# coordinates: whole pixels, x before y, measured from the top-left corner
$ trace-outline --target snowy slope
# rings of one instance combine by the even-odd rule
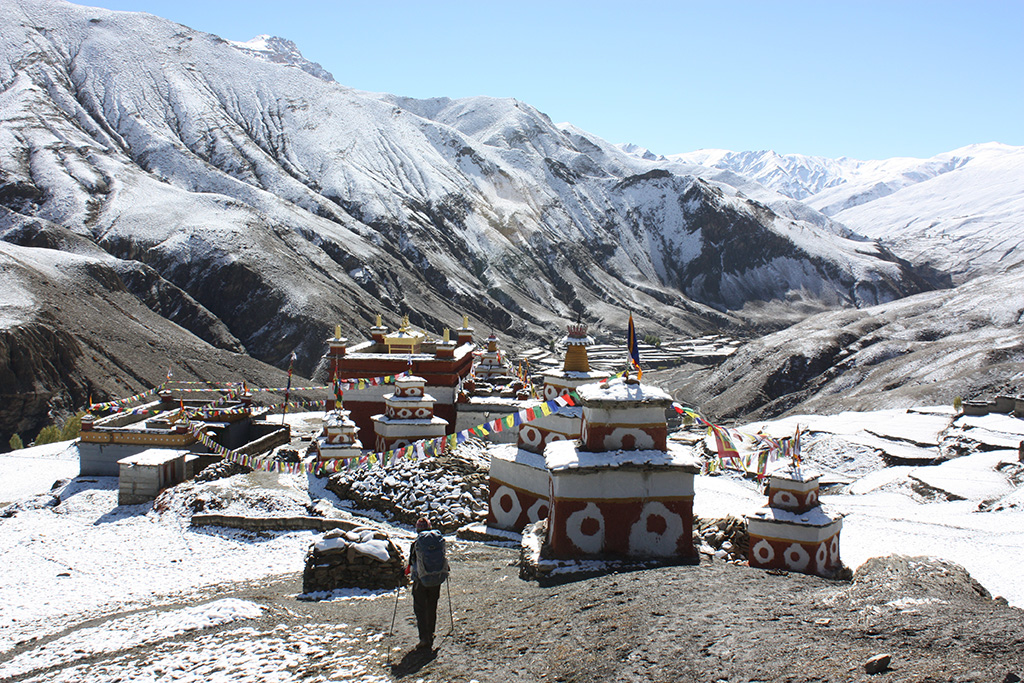
[[[871,241],[851,235],[807,207],[762,200],[713,178],[697,178],[683,164],[640,158],[568,126],[555,126],[544,114],[514,99],[415,100],[353,90],[326,79],[289,42],[266,37],[238,45],[147,14],[113,12],[50,0],[11,0],[0,19],[0,235],[26,248],[96,248],[114,258],[118,277],[147,307],[213,344],[280,366],[296,351],[299,372],[312,373],[336,322],[350,338],[360,339],[378,311],[392,326],[404,314],[436,336],[467,312],[478,328],[493,327],[530,342],[556,335],[568,318],[584,317],[597,336],[621,335],[629,309],[645,329],[691,333],[742,324],[735,315],[754,305],[800,298],[812,308],[872,305],[932,286]]]
[[[844,158],[836,160],[826,158],[794,154],[782,155],[770,150],[738,152],[716,149],[703,149],[688,153],[668,155],[667,159],[678,162],[694,164],[731,171],[745,178],[749,178],[786,196],[799,200],[815,195],[824,190],[847,182],[847,177],[858,172],[861,163]]]
[[[324,81],[334,82],[333,76],[318,63],[305,59],[294,42],[284,38],[263,34],[245,42],[229,41],[231,45],[243,52],[269,62],[294,66]]]
[[[691,378],[676,396],[703,406],[710,414],[722,417],[748,414],[775,415],[789,411],[826,414],[843,410],[867,410],[927,403],[951,405],[954,398],[991,398],[997,393],[1020,395],[1024,383],[1024,285],[1024,266],[1007,273],[979,277],[953,289],[925,293],[864,309],[824,313],[748,343],[707,376]]]
[[[859,233],[883,240],[896,252],[915,263],[925,263],[950,274],[959,282],[981,274],[1003,271],[1024,261],[1024,241],[1021,230],[1024,219],[1024,148],[992,143],[961,148],[926,161],[914,169],[916,182],[910,182],[909,172],[896,177],[880,174],[874,179],[865,178],[816,195],[807,202]]]
[[[927,159],[901,158],[873,161],[860,161],[844,157],[837,159],[770,152],[733,152],[725,150],[702,150],[667,157],[672,161],[722,170],[803,202],[858,234],[881,240],[898,255],[918,265],[928,265],[950,276],[957,283],[978,275],[999,272],[1024,260],[1019,228],[1024,217],[1024,148],[992,143],[971,145]],[[730,182],[728,176],[717,176],[724,182]]]

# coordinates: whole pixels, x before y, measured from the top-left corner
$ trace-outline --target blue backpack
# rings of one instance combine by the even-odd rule
[[[420,533],[415,542],[415,576],[423,586],[441,586],[449,576],[449,568],[445,553],[445,540],[440,531],[432,530]]]

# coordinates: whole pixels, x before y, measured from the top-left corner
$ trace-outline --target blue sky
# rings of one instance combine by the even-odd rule
[[[263,33],[291,38],[307,58],[320,63],[344,86],[416,97],[510,96],[537,107],[557,122],[568,121],[612,142],[633,142],[662,155],[710,147],[740,150],[772,149],[778,152],[874,159],[901,156],[927,157],[973,143],[994,141],[1024,146],[1024,0],[946,2],[941,0],[734,2],[715,0],[663,2],[587,2],[393,1],[387,2],[224,0],[95,0],[86,4],[121,10],[146,11],[231,40],[246,40]]]

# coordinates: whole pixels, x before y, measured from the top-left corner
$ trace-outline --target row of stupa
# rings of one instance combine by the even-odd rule
[[[519,425],[515,443],[493,447],[490,468],[488,526],[520,532],[530,523],[547,519],[545,546],[553,558],[606,557],[658,558],[692,562],[697,556],[692,540],[695,476],[700,470],[699,459],[686,447],[669,441],[666,414],[674,399],[658,388],[628,378],[609,380],[609,373],[591,371],[587,349],[593,343],[584,324],[570,325],[564,342],[567,350],[562,369],[545,372],[539,398],[544,402],[575,391],[581,403]],[[797,465],[777,471],[770,479],[768,505],[747,517],[750,539],[750,565],[829,575],[841,566],[838,541],[843,520],[818,504],[818,475]],[[383,410],[370,416],[379,451],[450,433],[451,423],[435,414],[436,399],[427,392],[427,380],[415,373],[397,380],[394,391],[381,396]],[[323,457],[350,457],[363,452],[356,435],[358,427],[345,410],[330,413],[318,446]],[[493,333],[473,375],[479,378],[494,378],[503,366]],[[336,355],[336,368],[351,370],[362,352]],[[466,347],[472,359],[471,332],[465,319],[457,348]],[[405,328],[391,337],[406,341],[413,336]],[[383,366],[366,362],[375,373]]]
[[[605,557],[657,558],[691,561],[697,558],[692,540],[694,477],[700,470],[699,461],[688,449],[668,441],[667,411],[673,399],[660,389],[629,378],[609,379],[609,373],[591,371],[587,349],[593,343],[584,325],[572,325],[565,340],[567,351],[562,370],[545,373],[540,397],[547,401],[574,392],[581,403],[519,426],[517,442],[492,449],[489,483],[488,526],[520,532],[529,524],[547,519],[544,544],[552,558]]]
[[[488,526],[521,532],[527,525],[547,518],[545,547],[552,558],[608,557],[657,558],[687,562],[697,558],[692,538],[695,477],[700,471],[699,459],[686,447],[669,441],[666,414],[674,400],[661,389],[626,378],[608,381],[608,374],[591,372],[586,348],[592,344],[584,326],[571,327],[564,370],[546,374],[541,394],[547,400],[575,390],[582,403],[520,426],[517,444],[492,449]],[[843,518],[819,504],[819,473],[795,464],[775,471],[769,479],[767,504],[746,517],[750,541],[748,560],[752,567],[787,570],[829,576],[842,567],[839,542]]]

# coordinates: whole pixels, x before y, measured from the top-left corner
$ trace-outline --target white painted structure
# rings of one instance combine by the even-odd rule
[[[132,505],[144,503],[153,500],[164,489],[185,481],[186,466],[185,461],[188,451],[158,448],[152,448],[119,460],[119,490],[118,501],[119,505]]]

